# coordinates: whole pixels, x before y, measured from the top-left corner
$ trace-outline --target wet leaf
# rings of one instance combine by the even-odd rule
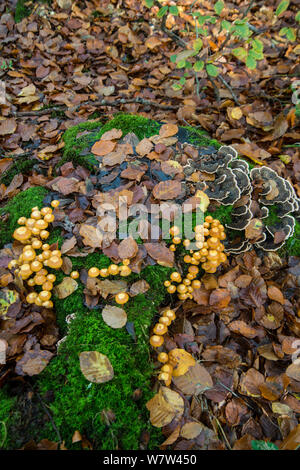
[[[192,355],[183,349],[182,349],[175,348],[170,351],[169,356],[169,361],[172,365],[174,369],[173,370],[173,377],[178,377],[183,375],[188,371],[190,367],[195,366],[196,361],[195,360]]]
[[[173,381],[177,388],[182,392],[187,395],[196,395],[200,394],[209,389],[213,387],[213,382],[211,376],[207,370],[200,364],[196,363],[195,366],[190,367],[188,371],[183,375],[179,377],[174,377]]]
[[[150,412],[150,421],[153,426],[157,427],[161,427],[166,425],[170,423],[174,418],[177,419],[181,417],[183,413],[184,409],[184,402],[181,396],[176,392],[166,387],[161,387],[156,395],[146,404],[147,408]]]
[[[80,367],[81,371],[84,376],[89,382],[98,383],[104,383],[111,380],[114,376],[114,371],[110,362],[108,358],[103,354],[97,351],[84,351],[79,354],[80,363]]]
[[[54,291],[55,295],[60,299],[63,299],[71,295],[78,288],[78,284],[75,280],[70,277],[64,277],[63,281],[59,284],[55,286]]]
[[[102,315],[103,319],[107,325],[114,329],[121,328],[126,325],[127,321],[127,315],[125,310],[116,306],[106,305],[104,309],[102,311]]]

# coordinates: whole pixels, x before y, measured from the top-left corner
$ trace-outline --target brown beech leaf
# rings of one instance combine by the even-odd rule
[[[190,395],[197,395],[204,392],[209,389],[213,387],[213,382],[211,376],[207,370],[203,366],[196,362],[195,366],[190,367],[188,371],[183,375],[179,377],[173,377],[173,381],[176,386],[179,390],[185,394]]]
[[[102,316],[105,323],[112,328],[116,329],[124,327],[127,322],[127,315],[124,309],[115,306],[107,305],[106,305],[102,311]]]
[[[178,419],[182,416],[184,409],[184,402],[182,397],[176,392],[166,387],[161,387],[156,395],[146,404],[147,408],[150,412],[150,421],[153,426],[157,427],[161,427],[166,425],[170,423],[174,418]]]
[[[178,425],[168,438],[161,444],[161,446],[165,446],[173,444],[178,438],[180,434],[180,429],[181,429],[180,425]]]
[[[28,350],[24,355],[21,360],[18,361],[16,365],[16,373],[23,376],[27,375],[31,376],[39,374],[47,365],[54,354],[46,350]]]
[[[254,368],[250,368],[247,372],[242,375],[240,382],[240,390],[242,394],[248,395],[254,397],[260,397],[261,395],[260,388],[259,388],[265,381],[264,376]]]
[[[229,291],[225,289],[218,288],[218,289],[213,290],[210,295],[209,301],[209,305],[213,306],[213,307],[218,309],[222,309],[227,307],[231,299],[231,296]]]
[[[153,144],[149,139],[145,138],[141,140],[136,147],[136,151],[139,155],[144,156],[151,152],[152,148],[153,148]]]
[[[291,378],[299,382],[300,382],[300,363],[296,362],[289,365],[286,370],[286,375]]]
[[[64,254],[71,250],[76,244],[76,240],[75,236],[73,236],[70,238],[65,240],[62,245],[61,248],[61,253]]]
[[[120,139],[122,136],[122,131],[123,130],[114,128],[106,132],[101,136],[101,140],[104,141],[110,141],[116,139]]]
[[[17,127],[17,123],[15,119],[13,118],[8,118],[10,119],[5,119],[1,121],[0,122],[0,136],[5,135],[13,134],[15,131]]]
[[[132,284],[129,291],[132,296],[134,296],[145,293],[146,292],[149,290],[150,286],[144,279],[142,279]]]
[[[280,289],[275,286],[270,286],[269,288],[268,286],[267,294],[270,299],[278,302],[283,305],[285,302],[284,297]]]
[[[99,140],[92,146],[91,151],[94,154],[98,156],[104,156],[110,153],[114,150],[116,146],[116,142],[115,142],[108,140]]]
[[[98,383],[104,383],[111,380],[114,376],[114,371],[112,366],[108,358],[103,354],[97,351],[85,351],[80,353],[79,357],[80,361],[80,367],[81,371],[84,376],[89,382]]]
[[[196,362],[192,355],[183,349],[175,348],[170,351],[169,356],[169,360],[170,362],[173,366],[173,371],[172,375],[175,377],[178,377],[183,375],[188,371],[190,367],[194,366]]]
[[[254,328],[249,325],[246,322],[238,320],[231,322],[228,326],[228,327],[233,333],[240,334],[248,338],[254,338],[258,335],[258,331]]]
[[[138,245],[136,241],[131,237],[125,238],[127,239],[122,240],[118,247],[118,253],[120,258],[123,259],[129,259],[135,257],[138,251]]]
[[[284,440],[280,446],[280,450],[295,450],[299,448],[300,442],[300,424],[298,424],[289,434]]]
[[[194,290],[192,294],[193,296],[193,300],[199,305],[208,306],[209,300],[210,292],[203,287],[201,287],[199,288]]]
[[[173,199],[177,197],[181,194],[182,190],[182,186],[180,181],[174,180],[165,180],[167,181],[162,181],[156,185],[153,189],[153,195],[156,199],[161,200],[166,200]]]
[[[85,224],[81,224],[80,227],[79,234],[82,236],[84,245],[89,246],[94,248],[98,248],[101,247],[103,237],[99,230],[95,227],[91,225]]]
[[[101,296],[105,299],[111,294],[115,295],[121,292],[125,292],[127,289],[127,282],[123,280],[112,280],[106,279],[102,281],[101,280],[97,280],[97,289]],[[87,286],[88,288],[88,283]]]
[[[55,286],[54,290],[55,296],[56,294],[59,299],[64,299],[70,295],[78,288],[78,284],[75,280],[70,277],[64,277],[63,281],[59,284]]]
[[[167,124],[163,124],[160,129],[159,134],[160,137],[165,138],[174,136],[178,131],[178,126],[174,124],[169,123]]]
[[[144,246],[146,249],[149,255],[155,260],[156,260],[159,265],[170,267],[173,267],[174,261],[174,252],[171,252],[165,244],[159,243],[145,243]]]
[[[182,426],[180,433],[180,436],[186,439],[193,439],[195,438],[201,433],[205,426],[201,423],[199,423],[195,421],[191,421],[186,423]]]

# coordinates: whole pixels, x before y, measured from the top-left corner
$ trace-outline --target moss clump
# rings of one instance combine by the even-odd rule
[[[49,405],[54,421],[66,443],[68,448],[76,448],[71,442],[72,435],[77,429],[91,440],[95,449],[107,450],[116,449],[138,449],[142,430],[151,431],[151,447],[157,445],[161,440],[160,432],[153,429],[149,423],[148,414],[145,404],[152,396],[150,382],[153,372],[149,352],[149,328],[158,309],[165,297],[165,290],[163,283],[170,271],[167,267],[155,266],[145,268],[141,277],[151,284],[149,291],[133,298],[124,306],[128,316],[127,328],[112,329],[104,323],[99,309],[88,310],[83,304],[82,285],[68,299],[55,301],[56,310],[61,319],[68,313],[76,313],[76,317],[71,323],[67,338],[62,344],[56,357],[38,378],[37,386],[41,394],[51,391],[54,393],[54,401]],[[103,384],[92,384],[86,380],[80,370],[78,355],[81,351],[95,350],[107,355],[114,369],[114,377],[110,382]],[[41,432],[41,436],[56,439],[49,423]],[[97,266],[107,265],[108,258],[102,255],[98,260]],[[136,401],[133,394],[138,389],[142,396]],[[113,422],[108,422],[109,411],[114,413]],[[95,260],[90,261],[87,256],[88,265],[93,264]],[[141,276],[134,275],[137,280]]]
[[[0,179],[0,183],[2,183],[6,185],[7,186],[11,183],[12,179],[18,174],[27,174],[33,167],[36,163],[36,161],[27,157],[18,157],[12,166],[4,172]]]
[[[9,423],[15,406],[16,401],[16,397],[11,397],[8,392],[6,387],[4,388],[0,388],[0,449],[8,449],[10,442],[12,436],[10,434],[8,430]]]
[[[71,160],[92,170],[99,165],[97,161],[92,154],[87,151],[88,147],[91,147],[93,143],[100,139],[104,133],[114,128],[121,129],[124,137],[128,133],[133,132],[140,139],[158,134],[160,128],[163,123],[157,122],[138,115],[134,115],[119,113],[112,120],[104,124],[97,121],[82,123],[67,130],[63,137],[65,144],[63,156],[58,166],[60,166],[67,161]],[[187,127],[179,127],[178,138],[180,142],[189,142],[195,145],[212,145],[218,148],[220,145],[217,141],[209,138],[205,131],[186,126]],[[83,134],[78,137],[81,132]]]
[[[26,0],[18,0],[16,5],[14,19],[15,17],[15,22],[18,23],[23,19],[29,16],[31,11],[25,4],[29,2]]]
[[[288,256],[300,256],[300,223],[296,221],[294,232],[293,236],[288,239],[283,247],[283,248]]]
[[[33,187],[19,193],[10,201],[4,207],[0,209],[0,213],[3,218],[7,214],[9,215],[8,220],[0,220],[0,247],[4,246],[3,245],[12,241],[12,235],[14,231],[18,226],[17,221],[21,216],[29,217],[31,213],[31,208],[37,205],[40,209],[43,205],[43,201],[48,191],[45,187]]]

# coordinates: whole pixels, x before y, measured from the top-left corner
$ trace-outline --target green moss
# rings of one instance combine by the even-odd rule
[[[300,256],[300,223],[296,221],[294,232],[293,236],[288,239],[283,247],[288,255],[291,256]]]
[[[204,130],[195,128],[191,126],[183,126],[179,128],[178,137],[181,142],[188,142],[194,145],[203,146],[213,146],[217,148],[217,149],[221,147],[221,144],[216,140],[210,138],[208,134]]]
[[[12,436],[10,434],[8,428],[10,419],[11,420],[16,401],[16,397],[11,397],[8,392],[6,387],[4,388],[0,388],[0,449],[6,449],[9,447]]]
[[[135,279],[144,278],[150,285],[150,290],[131,299],[125,306],[131,331],[134,337],[127,332],[126,328],[112,329],[105,324],[102,318],[100,309],[88,310],[83,304],[82,286],[79,281],[79,289],[64,301],[56,299],[56,310],[62,317],[69,313],[76,313],[76,317],[71,323],[67,338],[61,345],[58,355],[38,378],[38,390],[43,394],[50,390],[54,392],[54,401],[49,405],[54,420],[68,448],[76,448],[71,443],[72,434],[77,429],[92,441],[95,449],[137,449],[142,431],[147,429],[151,434],[151,446],[157,446],[161,439],[160,431],[156,431],[150,424],[147,410],[145,404],[151,397],[151,379],[153,372],[149,352],[149,328],[157,311],[165,296],[165,290],[163,284],[170,270],[161,266],[147,267],[140,276],[134,275]],[[108,356],[114,370],[114,377],[110,382],[103,384],[91,384],[85,379],[80,370],[78,356],[80,351],[96,350]],[[48,423],[41,432],[42,437],[55,438],[52,428]],[[115,414],[115,420],[108,426],[104,415],[109,409]],[[107,266],[108,258],[102,255],[96,260],[99,267]],[[133,398],[134,391],[139,389],[143,394],[137,402]],[[95,259],[89,260],[87,256],[85,267],[94,264]],[[72,266],[79,268],[82,262],[77,257],[78,263]]]
[[[28,0],[18,0],[17,3],[15,10],[15,22],[18,23],[30,15],[31,9],[26,6],[26,3],[28,3]]]
[[[208,211],[205,213],[205,217],[209,215],[216,219],[220,221],[222,225],[229,224],[231,223],[231,214],[233,209],[233,205],[229,205],[227,206],[221,206],[214,211]]]
[[[33,167],[36,163],[36,161],[28,158],[29,157],[18,157],[10,168],[4,172],[0,179],[0,183],[4,183],[7,187],[11,182],[14,177],[15,176],[20,173],[24,175],[28,173]]]
[[[12,199],[2,208],[0,209],[0,213],[2,217],[2,220],[0,220],[0,244],[1,248],[3,245],[12,241],[12,235],[14,231],[18,226],[17,221],[21,216],[29,217],[31,213],[31,208],[37,205],[40,209],[43,205],[43,201],[48,191],[45,187],[32,187],[19,193]],[[9,215],[8,220],[3,220],[8,213]]]

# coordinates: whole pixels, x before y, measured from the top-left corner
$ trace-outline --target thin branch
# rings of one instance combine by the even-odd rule
[[[169,105],[165,105],[152,101],[141,98],[122,98],[114,101],[103,100],[95,101],[88,101],[80,103],[73,107],[68,107],[64,105],[58,105],[54,107],[35,111],[22,111],[13,113],[13,115],[18,117],[25,116],[37,116],[46,115],[55,111],[62,111],[69,110],[73,112],[79,108],[88,105],[102,107],[100,106],[115,107],[120,106],[120,105],[132,103],[141,104],[145,106],[150,106],[158,108],[164,110],[177,110],[179,106]]]
[[[235,103],[236,104],[239,106],[240,104],[236,95],[231,87],[220,73],[218,76],[218,78],[223,84],[230,92]]]
[[[48,410],[39,394],[40,393],[34,392],[37,396],[41,404],[41,405],[49,418],[50,421],[56,433],[59,440],[59,444],[63,443],[62,442],[62,439],[59,431],[52,417],[52,416]]]

